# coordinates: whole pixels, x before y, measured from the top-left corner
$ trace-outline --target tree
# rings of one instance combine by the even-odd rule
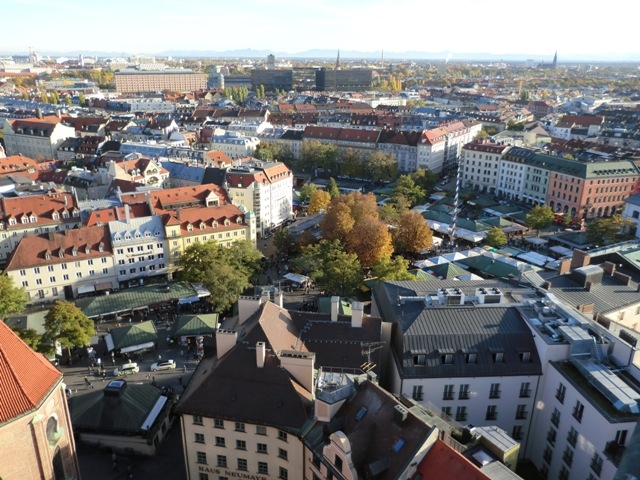
[[[362,270],[356,254],[345,252],[344,246],[339,240],[332,241],[324,239],[317,244],[304,247],[300,256],[292,262],[293,266],[302,273],[308,275],[326,295],[341,295],[352,294],[362,281]]]
[[[338,154],[337,147],[333,144],[323,143],[316,140],[304,141],[301,148],[301,155],[300,166],[304,169],[311,169],[321,168],[326,171],[334,171],[336,167]]]
[[[214,242],[197,243],[189,246],[181,257],[180,262],[182,269],[179,273],[179,278],[187,281],[203,283],[212,294],[206,299],[213,305],[214,311],[221,313],[227,310],[236,302],[239,295],[251,285],[250,279],[256,276],[259,271],[261,254],[247,241],[233,242],[232,247],[224,247]]]
[[[372,275],[381,281],[411,280],[415,278],[408,270],[409,265],[409,261],[399,255],[392,258],[383,258],[372,265]]]
[[[397,250],[402,253],[417,254],[426,249],[432,246],[433,239],[432,232],[424,218],[419,212],[413,211],[407,211],[401,217],[400,222],[396,231],[394,240]]]
[[[375,197],[371,194],[364,195],[357,190],[346,195],[341,195],[332,199],[325,216],[320,225],[323,238],[336,239],[346,243],[348,235],[353,228],[367,217],[379,218]]]
[[[540,231],[549,227],[552,225],[554,218],[554,213],[551,207],[546,205],[537,205],[531,209],[531,211],[526,215],[525,222],[526,226],[535,230],[539,236]]]
[[[55,345],[57,341],[61,347],[66,348],[70,359],[71,357],[71,347],[82,347],[90,344],[91,337],[95,334],[94,324],[74,303],[65,301],[56,300],[51,308],[45,317],[44,333],[41,342],[50,345]]]
[[[378,261],[385,258],[389,258],[393,252],[392,237],[385,223],[377,218],[368,215],[367,217],[358,222],[357,226],[351,230],[347,237],[346,247],[348,252],[355,253],[363,266],[369,267]]]
[[[324,190],[318,189],[313,192],[310,198],[308,210],[310,214],[314,214],[318,213],[323,210],[326,210],[331,200],[330,194]]]
[[[398,170],[398,163],[394,154],[387,152],[377,151],[369,155],[367,165],[369,173],[369,177],[375,182],[386,181],[390,181],[396,177]]]
[[[300,201],[303,202],[309,201],[312,194],[316,191],[318,187],[313,183],[305,183],[300,189]]]
[[[485,237],[485,241],[490,247],[498,248],[506,244],[508,240],[507,236],[502,229],[496,226],[490,228]]]
[[[286,228],[281,228],[274,234],[273,243],[276,249],[279,253],[283,253],[288,255],[294,253],[296,248],[296,243],[291,232]]]
[[[15,286],[11,277],[9,277],[5,272],[0,275],[0,319],[4,319],[8,315],[12,313],[18,313],[24,310],[24,307],[27,300],[27,296],[24,287],[19,288]]]
[[[627,233],[628,229],[636,224],[631,220],[624,218],[621,215],[617,214],[609,218],[596,218],[590,221],[586,226],[587,240],[592,243],[600,245],[604,245],[621,241]]]
[[[85,106],[86,104],[86,98],[84,94],[82,93],[80,93],[79,96],[79,105],[81,106]]]
[[[42,335],[38,334],[36,330],[15,325],[10,328],[33,350],[36,351],[41,351],[42,343]]]
[[[362,155],[353,149],[349,148],[341,155],[339,160],[340,174],[350,177],[368,177],[365,166],[365,161]]]
[[[338,187],[337,183],[333,177],[330,177],[327,185],[326,190],[329,194],[331,199],[335,198],[335,197],[340,195],[339,187]]]
[[[439,175],[428,169],[418,169],[410,174],[410,175],[414,182],[426,192],[430,192],[437,184],[439,180]]]
[[[412,177],[408,175],[401,175],[396,183],[392,193],[392,198],[396,199],[399,197],[403,197],[409,201],[411,207],[412,207],[423,202],[426,196],[426,191],[416,183]]]

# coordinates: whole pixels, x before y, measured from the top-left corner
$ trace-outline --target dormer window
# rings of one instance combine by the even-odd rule
[[[187,223],[187,229],[188,231],[192,231],[193,230],[193,226],[190,222],[188,225]]]
[[[98,248],[99,252],[103,252],[104,250],[104,243],[102,242],[100,242]]]
[[[218,222],[214,220],[212,223],[212,227],[215,228],[219,227],[218,226]]]
[[[35,215],[31,215],[30,220],[31,223],[33,223],[37,222],[37,217]]]
[[[58,212],[53,212],[52,216],[53,220],[59,220],[60,216]]]
[[[78,255],[78,251],[77,248],[74,247],[72,250],[72,254],[73,256],[77,256]]]
[[[16,221],[15,218],[10,218],[9,221],[9,225],[16,225]]]
[[[69,217],[69,212],[66,210],[65,209],[62,213],[63,220],[64,219],[68,219]]]
[[[27,216],[23,216],[21,219],[21,223],[23,224],[27,224],[29,221],[29,220]]]
[[[85,246],[85,254],[90,254],[90,248],[87,244],[87,246]]]
[[[230,224],[230,223],[229,219],[226,219],[224,223],[225,226],[229,226]]]
[[[51,258],[51,253],[48,249],[45,253],[45,258],[46,260],[50,260]]]
[[[150,237],[151,235],[151,233],[147,231],[144,236],[146,237]]]
[[[241,225],[243,223],[243,219],[242,217],[238,217],[237,220],[237,224]]]
[[[206,225],[204,221],[203,220],[200,224],[200,229],[203,230],[206,228]]]
[[[493,357],[494,363],[504,363],[504,352],[495,352],[494,354],[493,352]]]
[[[526,351],[524,352],[519,353],[520,358],[522,363],[527,363],[531,362],[531,352]]]
[[[60,249],[59,252],[59,256],[60,258],[64,258],[64,253],[63,249]]]

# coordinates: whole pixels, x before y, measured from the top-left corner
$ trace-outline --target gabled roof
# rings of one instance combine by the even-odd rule
[[[174,333],[177,336],[213,335],[218,327],[218,314],[213,314],[181,315],[178,317]]]
[[[5,229],[20,229],[25,228],[25,224],[21,223],[20,219],[23,215],[34,216],[35,222],[30,221],[26,224],[30,227],[36,227],[44,224],[59,223],[74,220],[78,221],[80,217],[74,218],[72,214],[72,210],[77,210],[77,203],[74,197],[71,193],[61,192],[54,192],[42,195],[31,195],[20,197],[3,198],[1,201],[2,215],[1,220],[7,223],[10,218],[18,219],[16,225],[5,224]],[[69,218],[65,219],[63,215],[64,210],[69,213]],[[54,212],[59,215],[58,220],[54,219]]]
[[[199,202],[203,204],[208,196],[212,193],[216,195],[219,199],[221,204],[230,203],[228,196],[224,190],[219,186],[214,184],[206,184],[202,185],[192,186],[160,190],[155,190],[149,193],[152,208],[165,210],[170,208],[175,205],[189,204]]]
[[[117,349],[153,342],[157,342],[158,338],[157,330],[153,321],[144,321],[146,322],[135,323],[111,329],[110,333],[113,340],[114,347]]]
[[[22,341],[4,322],[0,321],[0,425],[10,421],[38,408],[43,401],[47,399],[52,391],[62,381],[62,374],[41,354],[35,352]]]
[[[461,454],[446,444],[442,440],[438,439],[431,447],[418,467],[417,472],[422,475],[422,478],[432,480],[449,480],[453,479],[476,480],[492,480],[488,476],[483,473],[472,463]]]

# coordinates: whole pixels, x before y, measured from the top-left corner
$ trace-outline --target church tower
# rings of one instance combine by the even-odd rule
[[[557,52],[556,50],[553,60],[553,69],[556,69],[557,67]]]
[[[340,52],[338,49],[336,63],[335,69],[338,70],[340,69]]]

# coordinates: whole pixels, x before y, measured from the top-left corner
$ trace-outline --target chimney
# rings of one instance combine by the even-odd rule
[[[587,281],[585,285],[585,287],[587,291],[591,291],[593,285],[591,281]]]
[[[266,352],[266,346],[264,342],[257,342],[256,345],[256,364],[258,368],[262,368],[264,367]]]
[[[362,326],[364,303],[355,300],[352,304],[352,319],[351,324],[352,328],[361,328]]]
[[[237,338],[237,332],[229,330],[219,329],[216,332],[216,342],[217,356],[219,360],[221,358],[235,346]]]
[[[130,223],[130,209],[129,204],[125,204],[125,217],[127,224]]]
[[[571,269],[583,267],[589,265],[591,259],[590,255],[586,252],[578,249],[574,249],[573,252],[571,262]]]
[[[274,302],[281,308],[283,308],[283,293],[281,290],[274,293]]]
[[[64,200],[64,204],[66,208],[68,205],[68,199],[66,195],[63,196]]]
[[[571,259],[567,259],[562,261],[559,263],[559,274],[563,275],[564,274],[569,273],[571,269]]]
[[[340,297],[338,296],[332,296],[331,299],[331,321],[337,321],[339,309]]]
[[[606,261],[601,266],[601,267],[604,271],[612,276],[614,276],[616,269],[616,264],[612,262]]]
[[[302,352],[290,350],[284,350],[280,352],[279,358],[281,367],[283,368],[299,382],[302,386],[310,392],[314,392],[314,375],[315,353],[311,352]]]

